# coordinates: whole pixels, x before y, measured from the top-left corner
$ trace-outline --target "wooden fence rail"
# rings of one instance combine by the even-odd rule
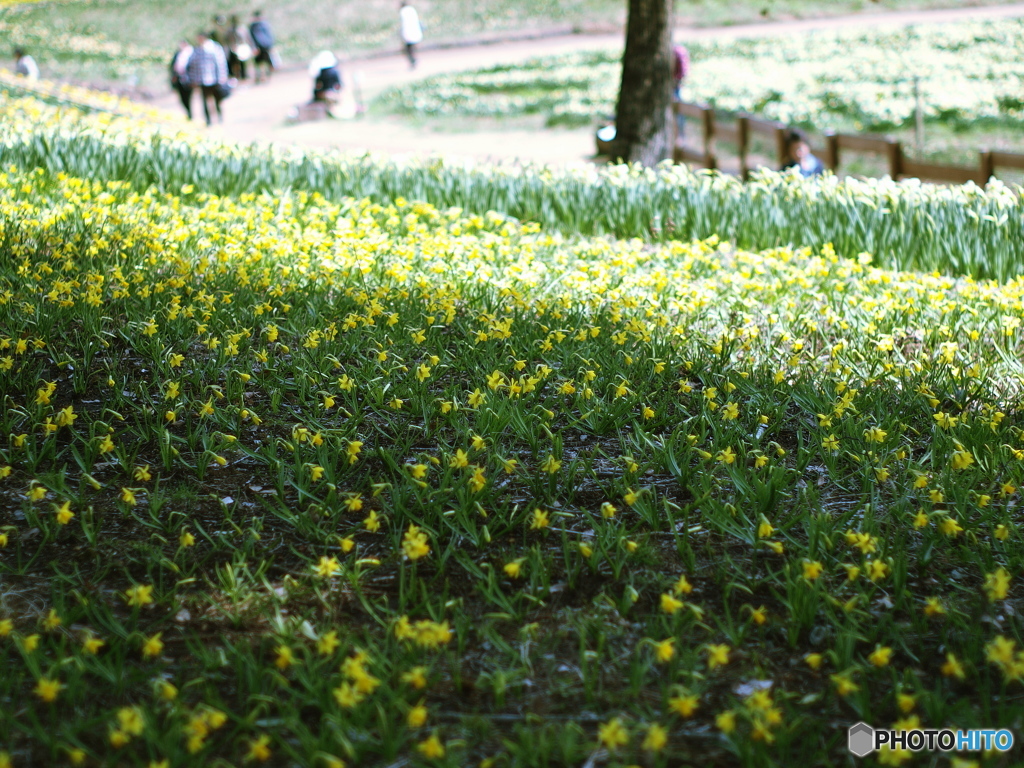
[[[997,151],[980,151],[977,167],[954,166],[915,161],[905,156],[901,142],[888,138],[829,132],[825,134],[825,147],[814,150],[827,168],[835,172],[839,169],[842,151],[874,154],[886,158],[889,176],[894,179],[913,177],[931,181],[962,183],[970,181],[983,185],[994,176],[998,167],[1024,170],[1024,155]],[[705,105],[680,102],[673,104],[675,114],[690,118],[699,124],[701,136],[700,149],[678,146],[678,135],[674,136],[674,161],[691,163],[712,169],[719,168],[718,140],[736,144],[741,177],[745,180],[750,177],[750,136],[755,133],[773,141],[779,168],[788,162],[787,137],[791,129],[783,124],[746,115],[718,118],[714,109]]]

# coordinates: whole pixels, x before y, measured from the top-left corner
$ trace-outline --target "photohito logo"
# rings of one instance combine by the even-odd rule
[[[975,729],[969,730],[937,729],[922,729],[902,730],[876,729],[865,723],[859,722],[848,728],[848,749],[854,756],[863,757],[886,746],[892,749],[904,749],[916,752],[923,750],[949,752],[979,751],[988,750],[1008,751],[1014,744],[1014,734],[1006,729]]]
[[[848,733],[848,748],[851,753],[859,757],[864,757],[874,750],[874,729],[870,726],[862,722],[859,722],[849,728]]]

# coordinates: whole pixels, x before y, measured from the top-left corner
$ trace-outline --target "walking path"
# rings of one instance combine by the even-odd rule
[[[360,117],[289,125],[285,119],[291,109],[311,96],[311,80],[304,67],[281,71],[267,84],[242,86],[224,103],[225,123],[210,130],[215,135],[241,142],[265,140],[302,146],[388,153],[395,156],[443,154],[448,157],[490,161],[517,159],[524,162],[556,164],[588,162],[594,150],[593,128],[540,130],[500,129],[457,132],[417,128],[401,118],[370,113]],[[411,71],[405,58],[397,53],[342,62],[346,81],[345,97],[352,99],[352,77],[360,79],[363,102],[368,104],[385,89],[437,74],[471,70],[499,63],[517,63],[531,58],[588,50],[622,48],[623,33],[607,34],[561,34],[552,36],[421,51],[417,69]],[[674,36],[680,41],[766,36],[829,29],[1019,17],[1024,16],[1024,2],[1002,6],[869,14],[714,28],[680,28]],[[156,100],[156,106],[181,111],[175,95],[169,93]]]

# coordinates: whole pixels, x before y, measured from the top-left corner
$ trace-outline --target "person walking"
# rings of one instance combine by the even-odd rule
[[[259,83],[270,78],[270,73],[274,70],[273,55],[274,38],[269,26],[262,16],[261,11],[257,10],[253,14],[253,19],[249,27],[249,32],[255,48],[254,64],[253,64],[255,83]],[[263,65],[265,74],[261,77],[261,65]]]
[[[228,55],[228,65],[230,76],[240,81],[245,81],[247,77],[247,63],[252,56],[252,44],[250,34],[247,28],[241,24],[237,15],[231,15],[229,19],[229,25],[226,34],[226,44]]]
[[[209,38],[215,42],[226,48],[226,37],[228,30],[228,25],[227,18],[222,14],[218,14],[213,17],[213,25],[209,34]]]
[[[683,84],[689,73],[690,61],[688,50],[683,45],[674,45],[673,50],[673,91],[672,100],[674,104],[683,102],[682,92]],[[676,132],[676,141],[677,145],[684,134],[685,116],[677,112],[675,116]]]
[[[31,55],[27,54],[25,50],[21,48],[14,49],[15,67],[15,74],[22,76],[30,80],[38,80],[40,76],[40,71],[34,59]]]
[[[423,31],[416,9],[406,0],[401,0],[399,17],[400,25],[400,33],[410,65],[410,69],[415,68],[416,64],[415,52],[414,47],[423,40]]]
[[[178,94],[189,120],[192,119],[191,101],[192,97],[192,86],[188,80],[187,73],[187,67],[193,52],[193,48],[189,42],[183,39],[179,42],[178,49],[172,58],[170,65],[170,82],[172,87]]]
[[[223,48],[204,33],[198,33],[196,45],[186,67],[186,79],[192,87],[200,89],[207,127],[212,124],[210,105],[212,100],[219,122],[223,122],[221,103],[227,90],[228,72],[226,57]]]

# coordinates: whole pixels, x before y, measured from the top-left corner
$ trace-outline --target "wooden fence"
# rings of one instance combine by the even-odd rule
[[[980,151],[977,167],[968,167],[918,162],[905,156],[901,142],[888,138],[829,132],[825,134],[825,147],[812,150],[822,161],[827,168],[835,172],[839,169],[842,151],[874,154],[885,158],[890,178],[914,177],[930,181],[961,183],[971,181],[984,186],[1000,167],[1024,170],[1024,155],[994,151]],[[748,179],[751,171],[749,151],[751,135],[760,135],[772,142],[779,168],[788,162],[787,137],[791,129],[784,124],[743,115],[719,118],[712,107],[688,103],[674,103],[674,112],[699,124],[701,136],[701,150],[678,146],[678,136],[674,137],[673,161],[690,163],[713,169],[719,168],[717,141],[725,141],[737,145],[740,174],[744,180]]]

